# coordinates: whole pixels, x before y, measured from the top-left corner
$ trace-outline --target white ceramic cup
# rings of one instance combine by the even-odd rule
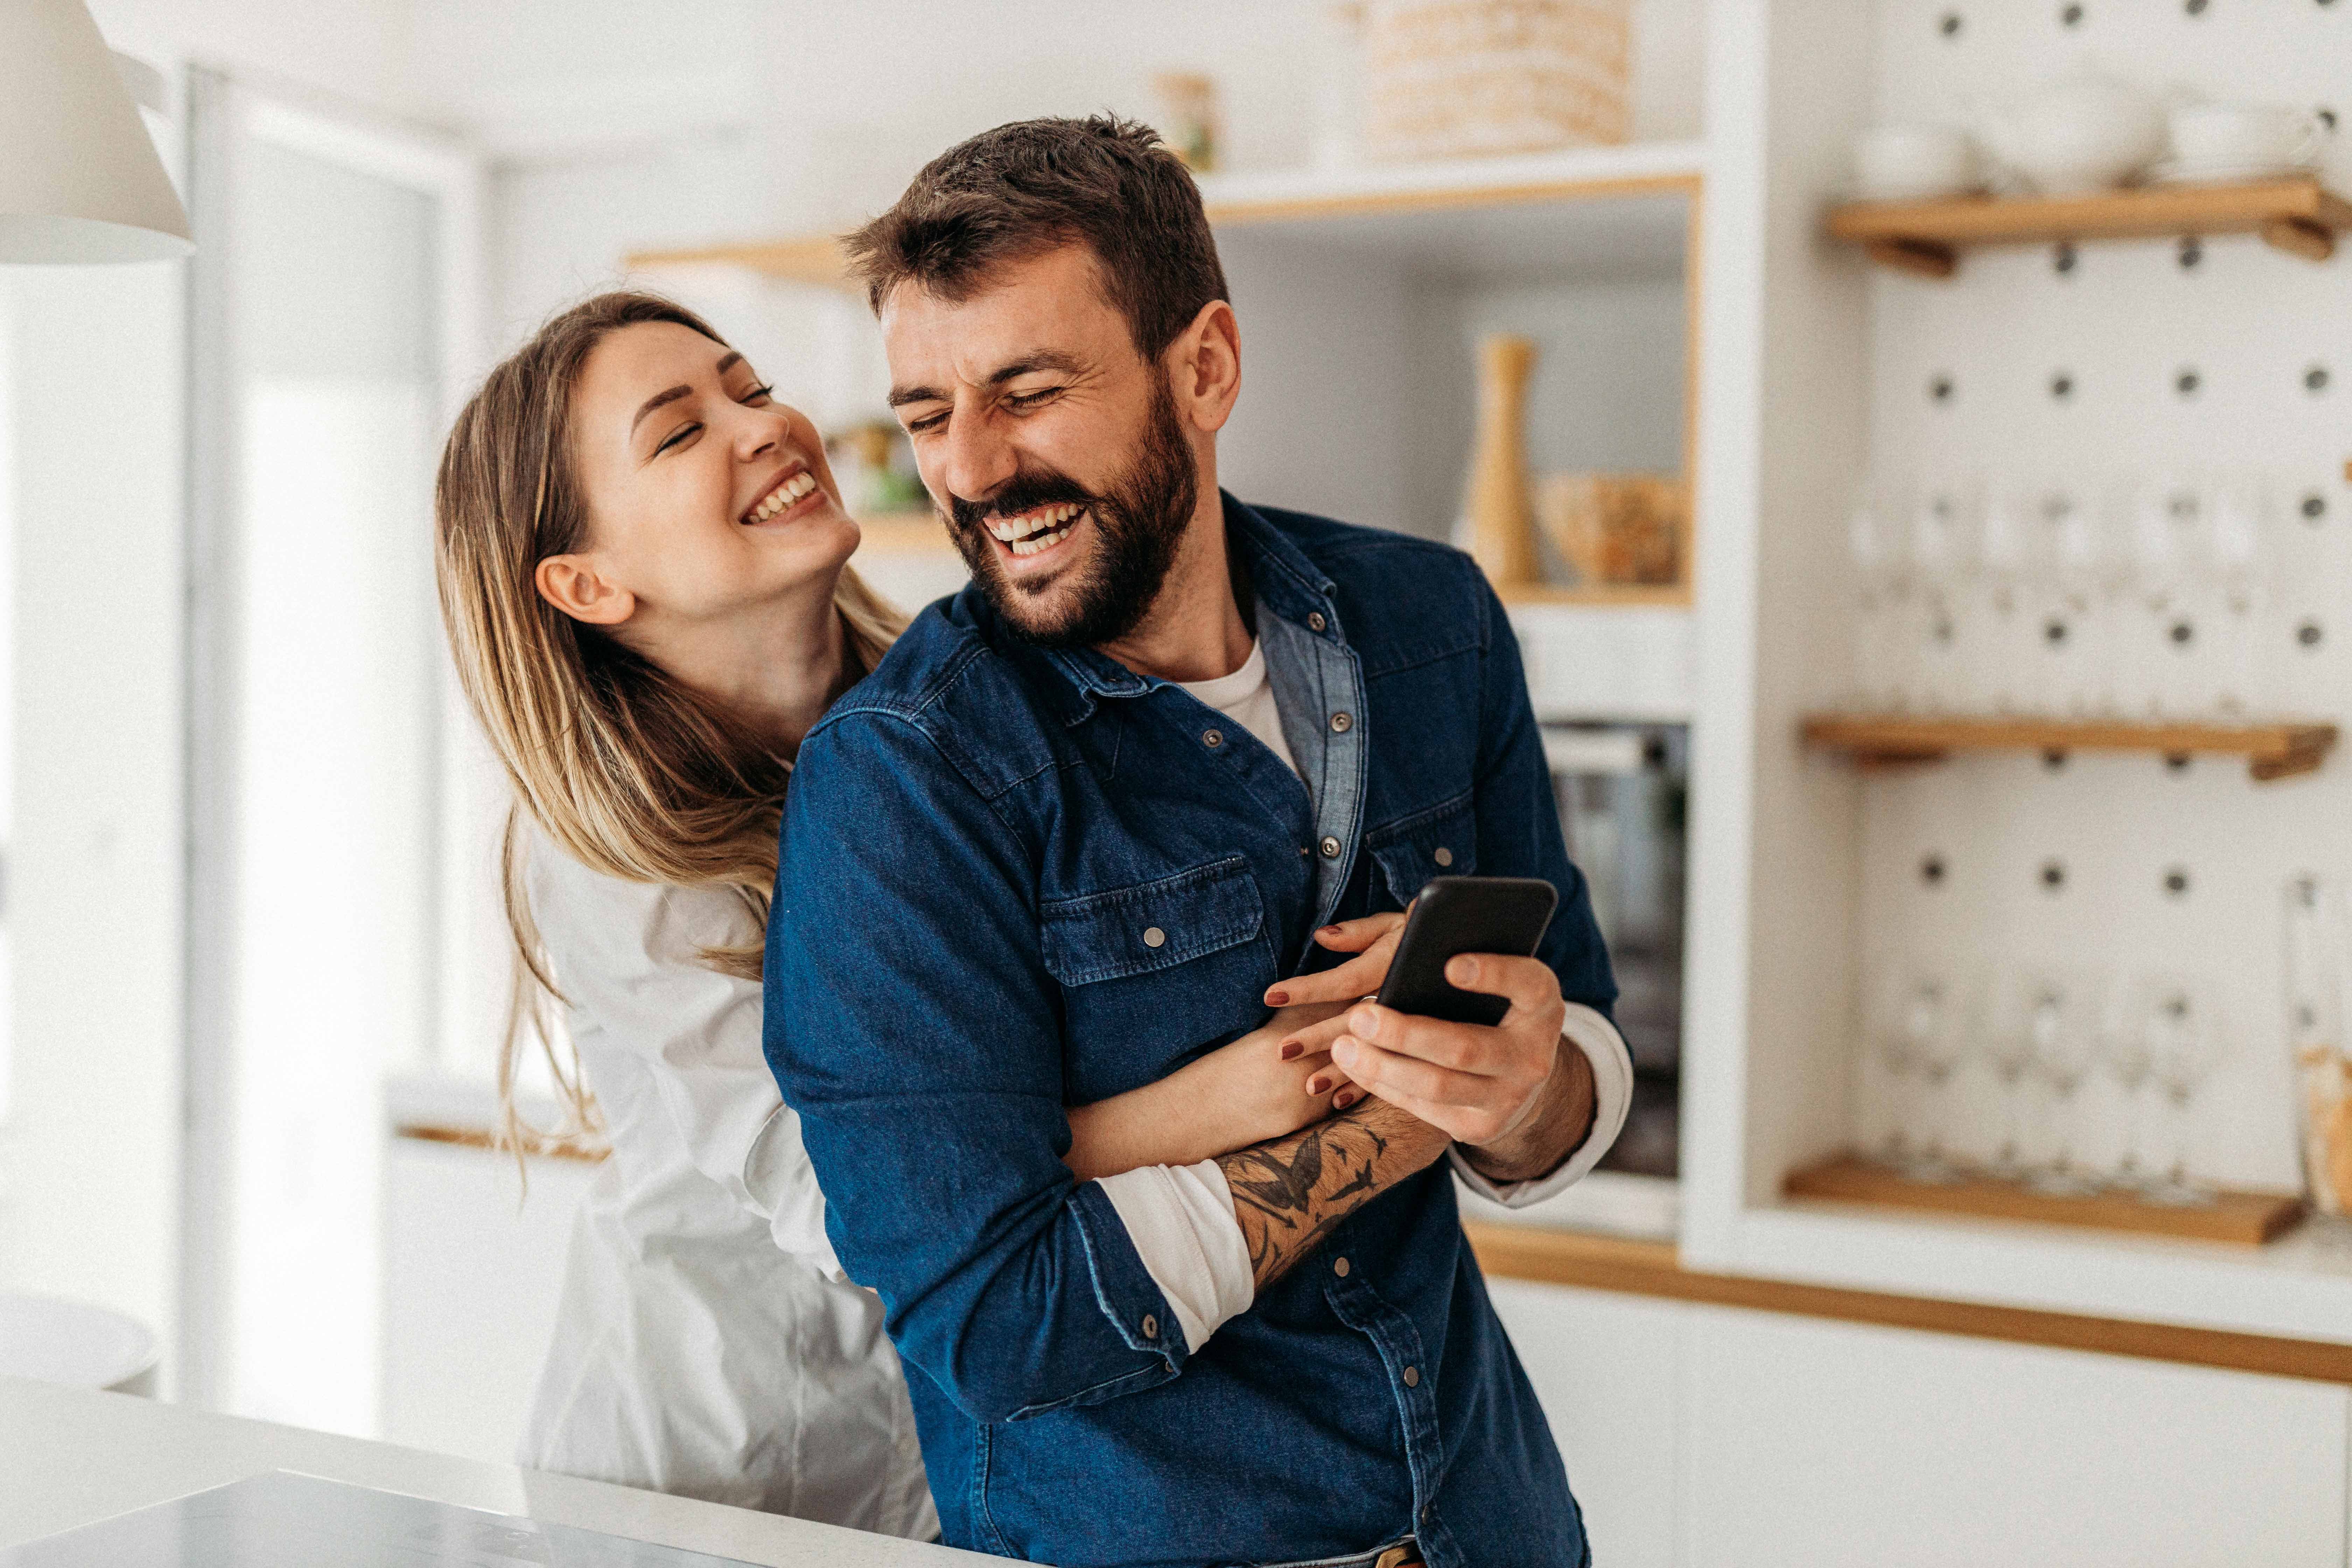
[[[1974,139],[1964,130],[1944,124],[1902,124],[1874,127],[1860,132],[1853,144],[1853,165],[1857,194],[1865,200],[1917,200],[1960,194],[1979,188],[1982,182],[1982,164]]]
[[[2182,170],[2293,168],[2308,162],[2326,134],[2315,114],[2290,107],[2245,104],[2198,104],[2173,109],[2168,118],[2174,159]]]

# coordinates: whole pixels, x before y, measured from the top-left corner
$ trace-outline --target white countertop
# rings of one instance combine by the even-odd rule
[[[777,1568],[818,1562],[834,1568],[936,1568],[992,1561],[974,1554],[728,1507],[250,1420],[201,1414],[143,1399],[0,1377],[0,1548],[13,1546],[186,1494],[282,1468],[457,1505],[536,1519]]]

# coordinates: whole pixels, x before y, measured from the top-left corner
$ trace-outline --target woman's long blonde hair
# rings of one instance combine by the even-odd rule
[[[695,312],[650,293],[602,293],[556,316],[492,373],[456,420],[442,457],[436,489],[436,567],[440,605],[460,683],[514,789],[499,850],[502,894],[515,953],[514,986],[497,1070],[505,1136],[516,1149],[592,1137],[602,1126],[576,1062],[558,1059],[548,1004],[562,997],[537,931],[522,879],[524,813],[563,851],[602,874],[644,883],[729,888],[763,927],[777,867],[778,835],[790,763],[734,733],[709,705],[647,659],[552,607],[535,588],[538,563],[584,547],[587,512],[571,438],[571,400],[583,363],[605,335],[635,323],[674,322],[726,345]],[[905,619],[845,566],[835,595],[849,659],[870,671],[903,627]],[[515,1074],[525,1033],[537,1034],[566,1113],[563,1128],[525,1128],[515,1109]],[[753,942],[705,950],[704,963],[731,975],[760,978],[762,947]]]

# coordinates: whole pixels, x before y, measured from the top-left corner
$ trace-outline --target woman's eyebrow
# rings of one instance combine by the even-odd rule
[[[681,383],[656,395],[640,406],[632,421],[630,431],[632,436],[646,417],[661,406],[690,395],[692,388]],[[719,362],[715,368],[715,374],[722,376],[734,366],[743,362],[744,356],[740,352],[730,352]]]

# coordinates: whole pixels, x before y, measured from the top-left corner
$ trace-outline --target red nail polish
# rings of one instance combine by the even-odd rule
[[[1354,1091],[1342,1091],[1334,1097],[1332,1104],[1335,1110],[1345,1110],[1353,1104],[1360,1098]]]
[[[1280,1059],[1286,1061],[1293,1059],[1302,1054],[1303,1047],[1300,1041],[1294,1040],[1283,1042],[1280,1047]]]
[[[1267,991],[1265,1000],[1268,1005],[1280,1006],[1287,1005],[1289,998],[1286,992],[1277,989]]]
[[[1309,1079],[1306,1087],[1308,1095],[1320,1095],[1330,1086],[1328,1079],[1318,1077]]]
[[[1339,925],[1333,924],[1321,928],[1321,935],[1337,935],[1341,934],[1342,928]]]

